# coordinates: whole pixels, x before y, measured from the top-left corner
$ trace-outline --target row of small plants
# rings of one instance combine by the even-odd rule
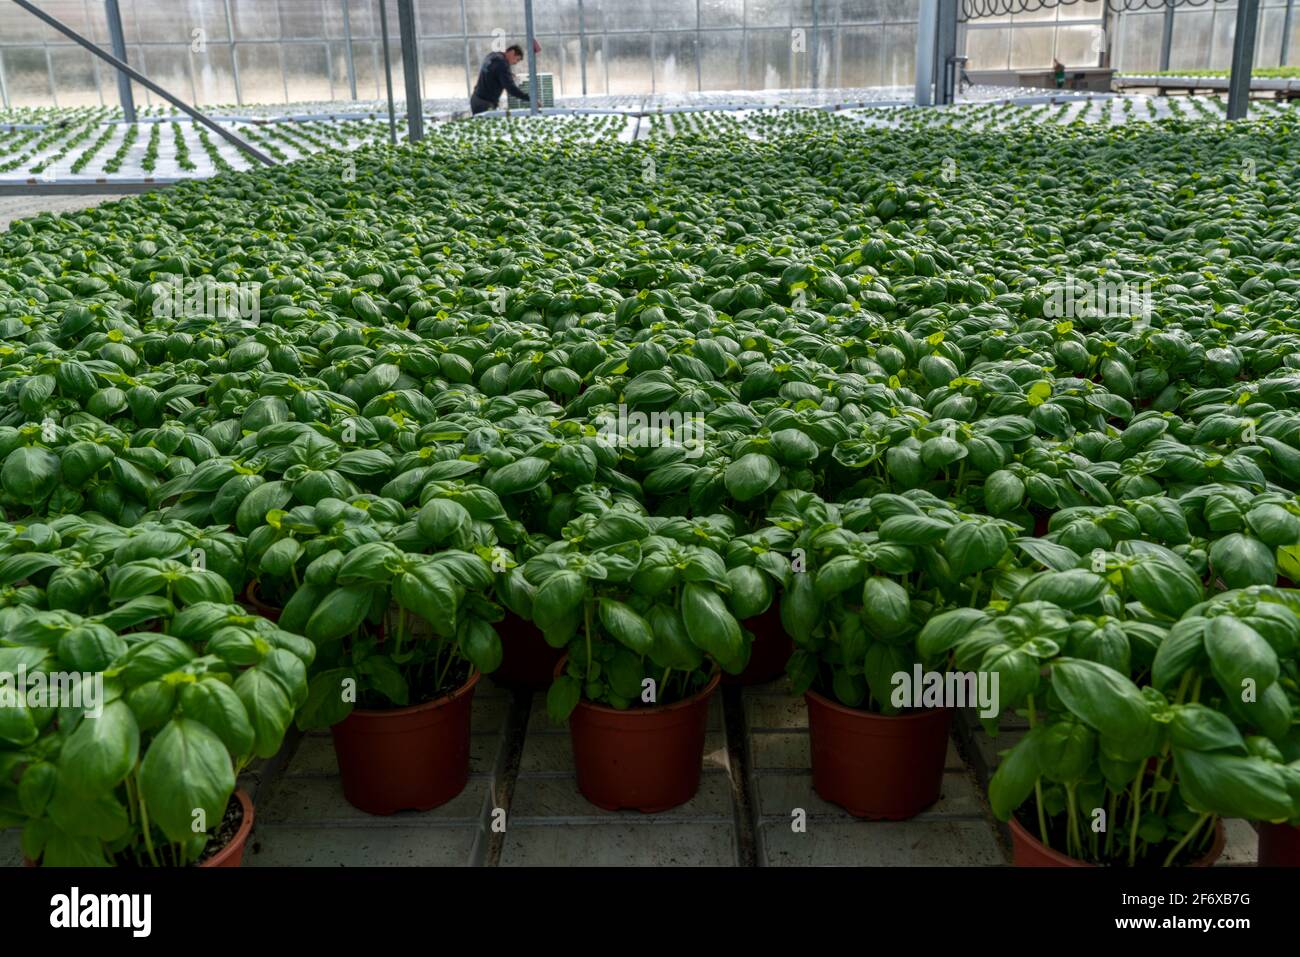
[[[332,729],[347,799],[374,814],[433,807],[455,796],[467,780],[470,701],[480,675],[544,690],[551,719],[571,725],[581,791],[599,806],[657,811],[688,801],[697,788],[708,702],[721,680],[787,680],[808,699],[816,790],[863,817],[908,818],[938,798],[953,701],[899,700],[899,676],[961,672],[997,679],[987,728],[1018,712],[1031,726],[991,779],[989,802],[1015,833],[1017,858],[1131,866],[1191,863],[1214,855],[1223,816],[1263,822],[1271,856],[1300,822],[1297,644],[1300,640],[1300,329],[1296,328],[1295,127],[1287,116],[1229,128],[1168,121],[1096,130],[1048,129],[1030,146],[1014,133],[859,129],[818,116],[755,121],[757,129],[620,145],[607,118],[549,126],[529,149],[489,142],[495,119],[415,147],[357,150],[353,180],[335,153],[15,226],[0,239],[0,615],[0,672],[102,676],[101,704],[0,707],[0,824],[22,828],[25,856],[43,864],[169,865],[236,861],[253,811],[234,794],[238,771],[281,748],[288,727]],[[1095,289],[1119,282],[1146,297],[1096,309]]]

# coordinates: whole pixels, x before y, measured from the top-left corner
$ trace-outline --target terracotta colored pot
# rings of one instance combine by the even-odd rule
[[[471,707],[474,690],[480,677],[476,671],[458,690],[437,700],[405,708],[386,710],[356,709],[345,719],[331,728],[345,798],[356,807],[371,814],[386,815],[405,810],[426,811],[446,803],[461,793],[468,781]]]
[[[579,790],[593,804],[607,810],[633,809],[648,813],[666,810],[689,801],[698,792],[710,698],[720,683],[720,674],[715,674],[705,688],[690,698],[659,707],[619,710],[580,700],[569,720]],[[563,660],[555,669],[557,677],[564,668]]]
[[[1013,864],[1018,867],[1093,867],[1098,866],[1071,857],[1044,845],[1013,817],[1009,822],[1012,837],[1013,855]],[[1216,822],[1214,842],[1203,856],[1187,866],[1199,868],[1211,866],[1222,853],[1225,843],[1225,834],[1221,819]]]
[[[256,581],[249,581],[241,603],[248,609],[272,622],[277,622],[281,616],[283,609],[279,607],[268,605],[260,600]]]
[[[1258,856],[1258,867],[1300,867],[1300,827],[1287,824],[1262,823],[1259,827]]]
[[[239,789],[235,793],[242,809],[242,818],[236,834],[224,848],[202,863],[199,867],[241,867],[245,847],[254,823],[254,805],[245,791]]]
[[[779,602],[775,600],[764,614],[746,620],[741,624],[754,635],[749,663],[739,676],[724,674],[722,680],[724,684],[746,686],[771,682],[783,676],[788,662],[794,650],[793,641],[785,631],[780,619]]]
[[[255,815],[253,802],[244,790],[238,788],[234,795],[239,802],[242,813],[240,824],[233,838],[217,853],[201,863],[198,867],[240,867],[247,841],[251,833]],[[25,857],[23,861],[25,867],[37,867],[36,863]]]
[[[532,623],[507,610],[505,619],[495,626],[502,642],[503,656],[501,664],[491,675],[493,682],[506,687],[537,691],[544,690],[549,687],[557,662],[564,657],[564,648],[556,649],[547,644],[541,631]]]
[[[926,709],[895,716],[880,715],[840,705],[811,690],[805,693],[808,710],[814,788],[821,797],[841,806],[856,817],[905,821],[935,802],[940,795],[952,717],[952,709]]]

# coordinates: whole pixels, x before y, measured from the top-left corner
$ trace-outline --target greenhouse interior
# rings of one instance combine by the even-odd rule
[[[15,887],[57,868],[713,867],[1100,868],[1132,876],[1203,867],[1206,882],[1300,864],[1300,72],[1300,16],[1289,0],[0,0],[0,859]]]

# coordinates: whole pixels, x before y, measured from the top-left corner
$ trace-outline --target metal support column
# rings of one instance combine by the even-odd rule
[[[810,45],[811,55],[810,59],[811,77],[811,87],[815,90],[819,88],[819,29],[817,0],[811,0],[811,30]]]
[[[920,0],[918,18],[916,54],[915,101],[916,106],[928,106],[933,104],[934,62],[938,31],[938,8],[939,0]]]
[[[351,99],[357,101],[357,90],[349,7],[351,0],[340,0],[342,7],[347,74]]]
[[[1233,47],[1233,55],[1229,86],[1227,119],[1231,120],[1244,119],[1248,114],[1251,79],[1255,49],[1258,19],[1259,0],[1238,0],[1236,26]]]
[[[419,142],[423,137],[423,123],[419,49],[416,31],[413,0],[398,0],[399,32],[403,59],[409,142]]]
[[[702,91],[702,57],[701,28],[702,24],[701,5],[701,0],[696,0],[696,21],[694,43],[696,65],[697,83],[697,92]],[[579,8],[581,11],[581,0],[579,0]]]
[[[396,146],[397,140],[394,99],[391,69],[391,59],[388,24],[386,9],[388,0],[377,0],[379,9],[387,96],[390,136],[390,142]]]
[[[105,10],[112,53],[123,62],[127,62],[127,55],[118,0],[105,0]],[[120,104],[127,123],[136,123],[136,114],[130,78],[120,71],[116,73]]]
[[[581,85],[582,96],[587,96],[587,44],[585,26],[585,14],[583,0],[577,0],[579,30]],[[697,1],[697,23],[698,21],[698,0]]]
[[[1172,5],[1167,5],[1164,12],[1162,40],[1159,66],[1159,70],[1162,72],[1170,70],[1170,63],[1175,12],[1176,8]]]
[[[232,72],[237,104],[243,104],[242,92],[233,19],[229,0],[223,0],[224,13],[227,29],[227,35],[230,39],[230,48]]]
[[[939,80],[936,84],[935,102],[944,105],[951,105],[955,100],[955,93],[958,65],[955,60],[957,54],[958,22],[960,0],[940,0],[938,29],[937,52],[935,67]]]
[[[276,165],[271,158],[223,126],[216,123],[128,65],[107,52],[54,17],[41,10],[28,0],[14,0],[15,3],[54,29],[68,37],[94,55],[106,61],[153,93],[164,99],[188,115],[194,120],[208,127],[228,141],[266,165]]]
[[[1283,26],[1283,33],[1281,42],[1280,59],[1280,66],[1288,66],[1290,40],[1292,31],[1294,8],[1295,0],[1287,0]]]
[[[534,115],[539,112],[540,90],[538,82],[532,0],[524,0],[524,5],[529,79],[530,111]]]

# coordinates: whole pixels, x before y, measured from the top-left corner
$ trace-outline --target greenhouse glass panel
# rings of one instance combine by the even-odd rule
[[[195,91],[191,76],[190,47],[186,45],[143,46],[143,64],[138,67],[144,74],[168,92],[185,100],[193,99]],[[162,98],[147,92],[149,105],[167,103]],[[112,99],[116,102],[116,85],[114,81]]]
[[[1011,28],[995,28],[993,29],[970,29],[966,31],[965,55],[969,58],[968,70],[1004,70],[1008,68],[1010,56]]]
[[[1060,21],[1077,20],[1099,20],[1103,18],[1105,11],[1103,5],[1103,0],[1082,0],[1082,2],[1070,4],[1063,4],[1058,7]]]
[[[324,17],[324,0],[280,0],[281,36],[286,39],[307,39],[322,38],[326,36]]]
[[[330,77],[335,99],[346,100],[351,99],[351,89],[349,84],[346,48],[347,44],[343,42],[332,42],[328,44]]]
[[[2,51],[5,85],[10,104],[14,106],[31,106],[49,104],[51,96],[49,65],[45,47],[4,47]]]
[[[883,33],[884,64],[883,75],[883,83],[888,86],[913,85],[915,81],[916,24],[887,24]]]
[[[883,81],[884,56],[882,51],[883,35],[881,29],[877,27],[846,27],[839,30],[840,50],[840,85],[848,88],[880,85]]]
[[[819,19],[832,22],[848,23],[880,22],[883,18],[883,7],[882,0],[818,0]]]
[[[380,37],[380,25],[377,0],[348,0],[349,22],[354,41],[360,38],[372,39]]]
[[[1035,10],[1015,13],[1011,16],[1013,24],[1031,23],[1054,22],[1056,19],[1057,7],[1046,7]]]
[[[279,46],[266,44],[237,44],[235,48],[243,103],[275,103],[287,101],[283,68],[280,57]]]
[[[744,21],[744,0],[700,0],[700,22],[703,27],[741,26]]]
[[[608,86],[607,63],[603,36],[587,36],[587,89],[589,95],[604,95],[608,93]]]
[[[55,79],[57,104],[62,107],[100,105],[101,103],[93,55],[79,47],[67,46],[51,46],[49,50],[51,70]]]
[[[545,32],[567,34],[577,34],[581,26],[578,0],[534,0],[534,13],[535,29],[540,33]]]
[[[705,90],[729,90],[743,87],[741,73],[743,32],[734,30],[724,31],[703,30],[700,35],[701,88]]]
[[[0,3],[0,40],[6,45],[33,42],[38,43],[58,37],[57,32],[47,27],[43,23],[26,11],[12,3]],[[48,77],[46,83],[46,93],[48,94]]]
[[[492,36],[494,31],[501,31],[501,35],[507,38],[507,43],[515,42],[524,36],[526,29],[521,0],[466,0],[466,14],[469,34]],[[390,28],[396,32],[396,18],[390,15]],[[535,15],[535,26],[538,25]]]
[[[420,41],[420,53],[423,97],[428,98],[463,98],[467,96],[463,40],[438,39]]]
[[[416,18],[419,35],[440,37],[455,36],[463,36],[465,28],[460,0],[416,0]],[[465,13],[467,18],[470,5],[467,1]],[[535,19],[540,30],[541,20],[535,15]]]
[[[612,34],[605,37],[605,44],[608,60],[608,91],[611,95],[640,93],[648,91],[652,87],[653,77],[649,36],[644,34]]]
[[[1011,45],[1009,65],[1011,69],[1027,69],[1052,65],[1055,28],[1050,26],[1034,28],[1012,29],[1014,39]]]
[[[353,60],[357,86],[357,94],[359,99],[386,99],[386,93],[381,44],[376,40],[353,40]]]
[[[692,31],[677,33],[660,33],[655,36],[654,88],[658,93],[694,91],[698,89],[696,33]]]
[[[1280,63],[1283,29],[1285,17],[1285,9],[1270,8],[1262,10],[1260,24],[1257,34],[1257,44],[1254,65],[1258,67],[1277,67]]]
[[[281,22],[277,0],[228,0],[235,33],[236,40],[267,40],[281,38]]]
[[[789,26],[794,22],[793,13],[793,4],[786,0],[746,0],[745,13],[745,22],[747,27],[755,28]]]
[[[1116,63],[1120,69],[1131,72],[1159,70],[1160,66],[1164,13],[1136,13],[1123,16],[1120,32]]]
[[[881,19],[887,22],[916,22],[918,18],[918,5],[917,0],[882,0],[881,7]]]
[[[1066,67],[1094,67],[1098,65],[1099,53],[1097,48],[1098,36],[1098,28],[1093,26],[1062,26],[1056,29],[1056,47],[1054,53],[1038,65],[1051,66],[1052,55]],[[1157,58],[1159,37],[1157,33]]]
[[[1208,65],[1211,47],[1211,31],[1213,27],[1213,11],[1196,11],[1180,9],[1174,19],[1173,34],[1170,61],[1170,69],[1205,69]]]
[[[1224,70],[1231,67],[1236,26],[1236,10],[1218,10],[1216,16],[1211,36],[1209,60],[1205,66],[1214,70]],[[1258,55],[1259,34],[1257,30],[1257,51],[1254,65],[1259,66],[1263,65]]]
[[[347,0],[322,0],[323,6],[323,35],[331,39],[344,39],[347,35],[347,26],[344,20],[344,8],[347,4]]]
[[[238,98],[234,80],[232,50],[228,44],[213,44],[209,43],[204,53],[190,53],[191,67],[196,99],[200,104],[232,104],[237,102]],[[104,90],[115,89],[115,86],[106,86]],[[109,80],[109,84],[114,84],[115,80]]]
[[[790,87],[790,36],[787,30],[757,30],[749,29],[746,33],[748,64],[747,88],[752,90],[763,89],[782,89]]]
[[[284,81],[289,102],[327,100],[334,98],[335,94],[331,86],[327,44],[294,43],[283,45]]]

